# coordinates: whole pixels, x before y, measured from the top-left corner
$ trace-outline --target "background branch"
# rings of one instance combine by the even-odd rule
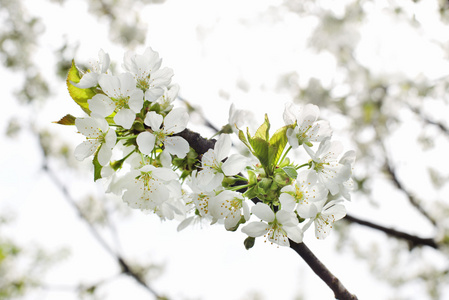
[[[390,162],[385,152],[386,163],[385,161],[385,169],[390,176],[392,181],[396,187],[404,193],[407,197],[410,203],[429,221],[435,226],[437,225],[437,224],[434,218],[429,215],[425,209],[421,206],[419,202],[411,193],[411,192],[406,189],[400,181],[394,168]]]
[[[355,217],[351,215],[347,214],[343,220],[345,220],[350,223],[356,223],[360,225],[366,226],[370,228],[378,230],[383,232],[390,236],[407,241],[408,242],[410,250],[418,246],[428,246],[438,250],[438,245],[433,238],[423,238],[386,227],[364,220]]]
[[[90,222],[88,218],[80,208],[70,194],[66,186],[62,183],[54,172],[49,168],[46,156],[44,154],[44,162],[42,168],[53,182],[57,188],[61,191],[65,199],[72,207],[77,213],[81,220],[83,220],[88,226],[88,228],[92,235],[102,247],[107,252],[111,255],[120,267],[122,273],[132,278],[140,285],[150,293],[156,297],[156,299],[168,299],[160,295],[151,287],[147,284],[140,273],[134,271],[130,264],[120,254],[115,252],[108,244],[97,230],[92,222]]]

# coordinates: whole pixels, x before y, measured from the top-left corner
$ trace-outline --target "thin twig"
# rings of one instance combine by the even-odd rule
[[[120,266],[123,274],[125,274],[131,277],[149,292],[154,295],[158,299],[166,299],[161,296],[145,282],[139,274],[133,271],[132,267],[126,262],[126,260],[113,250],[98,232],[95,227],[80,208],[70,194],[66,186],[61,182],[53,171],[48,167],[47,159],[45,156],[44,163],[42,169],[47,173],[48,177],[52,180],[56,187],[60,189],[66,200],[74,209],[77,213],[81,220],[83,220],[88,226],[89,230],[93,236],[98,242],[117,262]]]
[[[396,172],[394,168],[391,164],[385,152],[386,163],[385,161],[385,169],[387,172],[391,177],[391,179],[397,188],[403,192],[407,197],[410,203],[427,219],[436,227],[437,223],[434,218],[431,217],[427,212],[420,204],[418,200],[406,189],[399,179]]]
[[[411,105],[406,103],[406,104],[412,112],[414,112],[424,123],[438,127],[446,136],[449,136],[449,129],[447,126],[440,122],[432,120],[428,117],[424,115],[421,111],[416,108],[412,107]]]

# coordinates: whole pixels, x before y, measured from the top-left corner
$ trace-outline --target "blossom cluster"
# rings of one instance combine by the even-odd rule
[[[74,126],[87,138],[75,150],[75,157],[80,160],[93,156],[94,180],[102,178],[108,183],[107,191],[120,195],[130,207],[158,215],[161,219],[180,220],[179,230],[198,222],[223,224],[226,230],[235,231],[242,225],[241,231],[249,236],[244,242],[247,249],[253,246],[256,237],[264,236],[266,241],[288,247],[290,240],[298,243],[302,242],[304,232],[314,223],[316,238],[323,239],[329,235],[334,222],[344,217],[346,213],[343,201],[350,200],[350,191],[354,188],[351,176],[355,155],[354,151],[343,152],[342,143],[332,140],[332,131],[328,122],[319,119],[320,110],[316,105],[310,104],[299,107],[292,103],[286,103],[283,117],[285,124],[270,137],[270,123],[266,115],[264,122],[252,136],[247,129],[245,134],[239,127],[245,122],[241,116],[249,115],[231,106],[228,125],[224,126],[213,147],[203,153],[196,153],[193,143],[201,143],[201,140],[190,141],[184,136],[190,116],[184,107],[173,107],[180,87],[171,83],[173,72],[170,68],[161,68],[162,61],[157,53],[148,47],[143,54],[128,52],[124,55],[122,74],[111,74],[109,55],[101,50],[98,61],[92,62],[89,70],[83,72],[73,63],[68,75],[67,84],[71,97],[89,116],[76,118],[68,114],[57,123]],[[287,154],[303,149],[310,158],[301,164],[291,161]],[[240,142],[247,148],[246,155],[237,153],[231,145]]]

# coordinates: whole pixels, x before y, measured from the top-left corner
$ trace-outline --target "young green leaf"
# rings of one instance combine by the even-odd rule
[[[78,83],[81,78],[78,70],[75,64],[74,60],[72,60],[72,65],[68,73],[66,81],[69,93],[72,98],[81,108],[85,112],[90,115],[90,109],[89,111],[87,100],[91,99],[95,94],[90,88],[86,89],[76,88],[71,82]]]
[[[101,175],[102,166],[100,164],[98,160],[98,156],[99,148],[95,154],[94,158],[92,162],[94,166],[94,181],[98,180],[98,179],[102,178]]]
[[[267,114],[265,114],[265,120],[264,122],[257,130],[254,137],[257,138],[259,138],[263,140],[268,141],[269,137],[269,133],[270,125]]]
[[[266,171],[271,170],[271,162],[268,157],[268,155],[269,143],[265,140],[262,139],[258,137],[254,137],[250,142],[253,149],[254,154],[258,159],[262,165],[265,170]]]
[[[291,166],[285,166],[287,167],[283,167],[282,170],[284,170],[284,171],[290,178],[295,179],[297,178],[298,174],[295,168]]]
[[[247,146],[251,153],[253,153],[253,151],[250,144],[249,145],[248,141],[245,136],[242,130],[239,129],[239,131],[238,136],[241,141]]]
[[[276,166],[283,152],[288,141],[286,134],[288,128],[292,127],[292,125],[287,125],[277,130],[273,136],[271,137],[269,141],[270,145],[268,156],[269,160],[273,163],[273,166]]]
[[[52,122],[54,123],[62,125],[75,125],[75,119],[77,118],[69,114],[67,114],[58,121]]]

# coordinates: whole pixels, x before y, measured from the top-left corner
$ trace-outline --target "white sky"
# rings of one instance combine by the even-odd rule
[[[267,111],[275,129],[282,124],[283,103],[290,100],[289,95],[275,90],[280,75],[298,70],[302,84],[312,77],[323,77],[324,82],[333,80],[335,64],[329,54],[315,55],[304,49],[307,36],[316,22],[313,18],[301,18],[287,13],[283,22],[274,22],[265,11],[271,5],[278,5],[281,1],[243,1],[168,0],[165,4],[149,6],[141,12],[149,27],[147,43],[163,57],[163,66],[174,68],[175,74],[173,81],[181,85],[181,95],[202,109],[206,116],[218,126],[226,123],[229,105],[233,102],[240,108],[251,109],[261,121]],[[300,293],[306,299],[332,299],[332,293],[292,250],[267,246],[259,239],[252,250],[246,251],[242,244],[245,236],[239,232],[229,233],[219,226],[191,229],[178,233],[175,222],[161,223],[156,217],[133,212],[132,217],[117,228],[127,257],[149,262],[166,263],[164,274],[150,285],[158,291],[175,299],[183,297],[190,299],[244,299],[250,291],[255,291],[266,299],[291,299]],[[72,248],[72,254],[65,262],[50,270],[46,279],[49,286],[70,285],[79,281],[87,283],[119,272],[106,252],[94,241],[76,215],[40,168],[41,155],[28,149],[37,149],[35,137],[25,131],[15,141],[7,141],[8,147],[1,147],[0,168],[9,171],[0,173],[0,185],[3,190],[4,207],[16,213],[18,218],[9,232],[25,244],[33,242],[52,251],[61,247]],[[425,32],[412,35],[404,25],[391,20],[380,7],[372,7],[373,13],[365,24],[358,54],[362,62],[379,73],[415,76],[422,72],[434,78],[447,74],[447,62],[443,61],[444,56],[426,37],[433,27],[427,27]],[[37,13],[45,19],[46,31],[35,54],[42,67],[54,62],[52,56],[65,34],[70,42],[81,42],[76,61],[85,62],[96,56],[100,48],[110,53],[112,60],[121,65],[124,50],[108,41],[107,24],[98,24],[97,19],[87,15],[84,1],[68,1],[62,8],[42,0],[27,1],[29,13]],[[335,236],[331,236],[324,241],[315,242],[312,232],[307,232],[305,242],[346,287],[361,299],[387,299],[393,293],[384,283],[372,278],[365,280],[369,271],[366,264],[349,253],[334,253]],[[83,139],[72,128],[49,124],[67,113],[79,116],[83,114],[71,101],[60,81],[53,81],[54,95],[34,116],[37,126],[57,133],[74,147]],[[107,300],[126,298],[143,299],[149,295],[124,278],[101,287],[100,292]],[[78,199],[91,192],[102,197],[101,186],[88,180],[80,180],[75,173],[65,173],[64,182],[75,182],[70,188],[73,197]],[[67,292],[40,291],[27,299],[74,299]],[[385,224],[396,224],[397,213],[407,201],[401,199],[385,216]],[[363,216],[370,205],[355,201],[347,205],[348,212]],[[421,299],[422,289],[408,288],[408,299]],[[15,103],[8,103],[7,114],[18,114],[22,108]],[[429,228],[409,228],[405,228],[426,235],[434,234]],[[239,79],[250,85],[247,92],[235,87]],[[435,17],[425,19],[424,12],[429,9],[422,3],[421,18],[430,24]],[[406,135],[400,134],[396,142],[402,144]],[[220,91],[229,94],[229,100],[220,97]],[[413,224],[413,217],[409,217],[403,224]],[[80,167],[89,168],[90,164],[87,159]],[[54,70],[48,69],[46,74],[53,77]],[[19,87],[18,82],[12,81],[10,87]],[[415,213],[411,210],[403,214],[409,216]],[[366,231],[355,229],[359,233],[365,235]],[[11,170],[19,170],[12,177]],[[445,37],[434,34],[435,39]],[[2,77],[7,73],[0,70]],[[4,128],[6,119],[0,125]]]

